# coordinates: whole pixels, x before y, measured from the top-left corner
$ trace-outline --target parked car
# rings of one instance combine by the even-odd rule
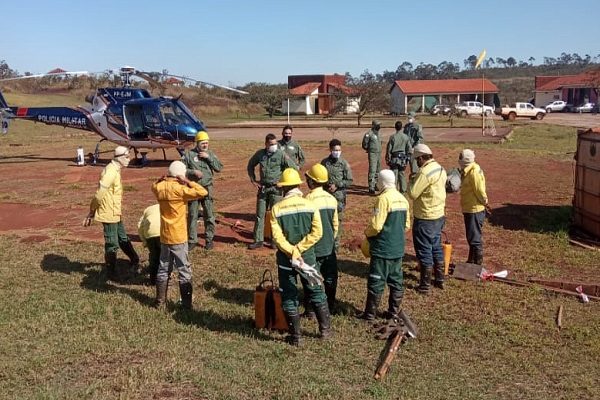
[[[548,104],[544,107],[547,113],[555,112],[559,112],[566,111],[565,109],[567,105],[568,104],[564,101],[555,101]]]
[[[455,105],[456,113],[462,117],[466,117],[468,115],[482,115],[483,112],[485,112],[485,115],[488,116],[494,113],[494,108],[490,106],[484,105],[480,102],[476,101],[466,101]]]
[[[578,107],[576,107],[575,112],[583,113],[584,112],[592,112],[593,109],[595,109],[596,105],[595,103],[588,102]]]
[[[448,115],[452,110],[451,106],[442,104],[435,104],[430,111],[431,116],[432,115]]]

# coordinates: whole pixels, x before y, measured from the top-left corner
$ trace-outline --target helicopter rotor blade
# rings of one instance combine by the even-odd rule
[[[51,73],[41,74],[37,74],[24,76],[9,78],[0,79],[0,82],[20,80],[36,78],[50,77],[55,76],[68,76],[75,75],[73,76],[84,75],[90,75],[89,71],[68,71],[70,72]]]
[[[169,75],[164,75],[167,76],[172,77],[196,83],[198,83],[209,86],[216,87],[235,92],[241,94],[249,94],[248,92],[223,85],[213,83],[199,80],[184,76],[183,76],[168,74]]]

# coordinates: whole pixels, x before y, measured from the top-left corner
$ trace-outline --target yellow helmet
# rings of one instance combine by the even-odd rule
[[[299,185],[303,183],[297,170],[293,168],[286,168],[282,173],[281,177],[278,183],[277,182],[277,186],[281,187],[286,186],[292,186]]]
[[[208,141],[209,139],[208,133],[204,131],[200,131],[196,134],[195,138],[195,142],[197,142]]]
[[[328,179],[328,172],[326,168],[321,164],[314,164],[306,173],[306,175],[313,180],[318,183],[327,183]]]
[[[360,247],[361,249],[361,251],[364,257],[369,258],[371,257],[370,250],[370,244],[367,238],[365,238],[362,242]]]

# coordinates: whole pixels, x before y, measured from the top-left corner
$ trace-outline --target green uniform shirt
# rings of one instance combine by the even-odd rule
[[[364,135],[369,137],[366,151],[369,153],[381,153],[383,146],[383,136],[380,130],[378,131],[371,129]]]
[[[316,260],[314,246],[322,237],[322,226],[320,214],[313,202],[302,197],[302,192],[297,189],[292,189],[284,198],[273,206],[271,224],[273,239],[278,248],[276,255],[278,266],[291,267],[291,259],[302,257],[305,263],[311,265],[316,265]]]
[[[332,255],[334,249],[335,241],[338,231],[338,223],[337,200],[330,194],[324,191],[322,187],[317,187],[308,194],[306,195],[306,199],[312,201],[319,211],[321,219],[323,235],[321,239],[314,246],[316,258]]]
[[[410,139],[406,134],[401,131],[396,131],[390,138],[387,144],[386,151],[385,160],[389,163],[392,158],[394,153],[399,153],[410,154],[412,150],[412,147]]]
[[[409,123],[405,125],[403,132],[410,138],[412,147],[413,147],[420,143],[424,143],[424,138],[421,125],[415,122]]]
[[[349,164],[346,160],[341,157],[337,159],[330,156],[322,160],[321,164],[327,168],[328,174],[328,184],[334,184],[338,189],[344,190],[351,186],[353,182],[353,178],[351,169]]]
[[[369,241],[371,255],[381,258],[388,259],[394,259],[403,257],[405,245],[405,231],[410,228],[409,204],[405,197],[394,188],[387,188],[377,198],[369,224],[365,230],[365,234]]]
[[[265,149],[260,149],[250,159],[247,166],[247,172],[252,182],[258,182],[264,185],[274,185],[279,181],[282,171],[288,168],[298,168],[294,162],[286,153],[281,150],[277,150],[275,153],[270,153]],[[256,165],[259,165],[259,172],[260,176],[259,180],[256,179],[255,170]]]
[[[186,176],[191,180],[200,184],[201,186],[206,187],[212,185],[213,181],[213,172],[220,172],[224,168],[222,164],[215,154],[212,150],[207,150],[208,158],[202,158],[199,156],[200,150],[193,148],[185,153],[181,160],[186,166]],[[202,172],[202,178],[197,178],[193,171],[198,170]]]
[[[279,148],[283,150],[296,164],[301,169],[304,165],[305,161],[305,157],[301,147],[297,142],[292,139],[288,142],[286,142],[282,139],[277,142]]]

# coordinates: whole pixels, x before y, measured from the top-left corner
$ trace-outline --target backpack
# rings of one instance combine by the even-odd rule
[[[370,133],[366,133],[363,137],[362,142],[362,149],[366,151],[369,147],[370,137]]]
[[[459,191],[461,186],[461,174],[459,169],[455,168],[453,168],[447,173],[446,190],[447,193],[455,193]]]

